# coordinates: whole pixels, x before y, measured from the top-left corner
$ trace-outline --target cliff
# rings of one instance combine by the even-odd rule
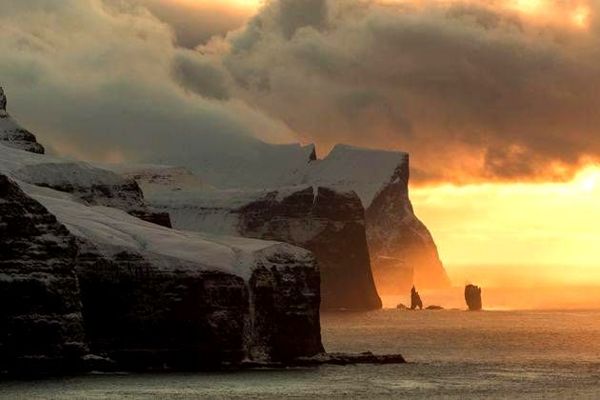
[[[147,221],[170,227],[171,225],[168,214],[156,211],[147,205],[142,192],[135,180],[131,179],[126,179],[111,171],[96,167],[84,162],[77,162],[67,161],[60,158],[17,150],[12,147],[7,147],[7,143],[0,141],[4,146],[0,145],[0,170],[23,182],[42,187],[50,188],[62,192],[72,194],[78,201],[90,206],[102,206],[118,208]]]
[[[318,260],[321,273],[321,283],[322,309],[350,309],[355,310],[381,308],[381,301],[376,291],[369,265],[369,252],[365,235],[364,212],[359,199],[354,193],[341,193],[322,187],[314,188],[310,187],[277,198],[281,193],[271,193],[236,210],[239,220],[238,231],[241,236],[282,241],[311,250]]]
[[[87,352],[84,331],[79,288],[76,273],[77,246],[75,239],[61,223],[40,204],[28,196],[13,182],[4,175],[0,175],[0,305],[0,372],[7,371],[16,374],[43,374],[55,371],[72,372],[81,368],[81,357]]]
[[[228,166],[212,163],[210,173],[163,166],[132,166],[117,168],[118,172],[138,182],[150,204],[157,209],[169,213],[176,228],[279,240],[311,249],[316,255],[321,267],[323,302],[324,308],[368,309],[381,307],[373,280],[379,293],[400,294],[415,284],[425,289],[447,287],[449,282],[431,235],[425,226],[414,214],[408,193],[409,161],[406,153],[371,150],[339,145],[323,160],[314,159],[314,149],[300,148],[292,159],[293,168],[283,165],[271,165],[272,171],[286,171],[286,175],[261,175],[256,166],[251,169],[257,175],[227,178]],[[304,164],[298,166],[298,158],[306,156]],[[220,182],[213,180],[214,175],[219,175]],[[261,159],[263,165],[269,164]]]
[[[86,206],[59,192],[22,183],[27,194],[13,181],[1,175],[2,238],[1,267],[2,302],[13,306],[3,308],[1,344],[2,370],[12,374],[57,373],[82,370],[85,349],[113,360],[118,368],[129,370],[162,369],[193,370],[239,364],[246,359],[264,362],[284,362],[300,356],[311,356],[323,351],[320,339],[319,304],[319,272],[314,258],[308,251],[283,244],[248,239],[219,237],[177,231],[142,221],[116,209]]]
[[[320,265],[322,309],[341,309],[364,310],[380,308],[381,302],[375,287],[370,267],[369,252],[366,235],[364,209],[358,196],[353,192],[342,192],[320,187],[302,185],[269,190],[250,189],[244,190],[220,190],[204,185],[190,173],[167,168],[161,179],[161,167],[144,166],[142,171],[129,171],[127,176],[135,176],[143,190],[148,201],[154,208],[169,213],[174,226],[179,229],[281,241],[305,248],[313,252]]]
[[[287,244],[179,231],[143,221],[121,210],[140,206],[140,190],[121,191],[123,179],[114,173],[84,164],[67,162],[6,147],[0,143],[0,238],[0,282],[3,307],[0,313],[0,371],[18,375],[44,373],[56,374],[81,371],[86,368],[85,355],[89,353],[109,358],[116,368],[130,370],[163,369],[193,370],[241,364],[245,359],[260,362],[281,362],[322,352],[319,315],[320,281],[318,266],[311,252]],[[122,194],[105,193],[105,198],[92,192],[99,184]]]
[[[337,144],[328,156],[321,160],[310,162],[306,170],[297,174],[297,179],[341,191],[354,191],[359,197],[365,210],[366,232],[373,273],[379,294],[402,294],[414,284],[423,289],[435,289],[449,286],[449,280],[440,259],[432,236],[424,224],[415,215],[409,196],[409,155],[402,152],[366,149]]]

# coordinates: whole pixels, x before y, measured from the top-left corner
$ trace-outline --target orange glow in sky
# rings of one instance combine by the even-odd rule
[[[465,281],[488,279],[490,285],[506,283],[516,276],[523,280],[532,279],[554,284],[600,284],[600,170],[600,166],[584,168],[572,182],[539,184],[529,183],[499,184],[495,183],[462,186],[446,185],[413,189],[411,195],[417,213],[431,230],[437,242],[441,255],[455,284],[461,284]],[[482,267],[499,266],[487,270],[487,279],[480,275]]]
[[[192,4],[205,5],[208,3],[215,3],[215,5],[223,6],[227,6],[243,8],[253,8],[257,9],[265,0],[218,0],[214,1],[210,0],[170,0],[176,3],[183,3]]]
[[[590,14],[590,9],[587,5],[587,0],[579,0],[572,2],[567,5],[557,6],[557,2],[553,0],[504,0],[497,3],[499,7],[517,12],[528,18],[533,22],[548,23],[548,22],[562,25],[566,24],[581,29],[587,28],[589,24]],[[250,10],[257,9],[266,2],[264,0],[172,0],[175,3],[180,3],[204,5],[208,3],[212,3],[227,7]],[[450,4],[454,2],[462,2],[462,0],[373,0],[381,4],[404,4],[408,3],[423,6],[429,5],[433,3],[444,4]]]

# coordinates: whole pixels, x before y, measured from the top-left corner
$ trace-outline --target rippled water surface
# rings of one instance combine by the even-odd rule
[[[600,311],[481,312],[443,311],[412,312],[393,310],[383,310],[375,312],[327,314],[323,316],[323,338],[327,350],[354,352],[369,350],[380,353],[402,353],[411,362],[407,365],[385,366],[328,366],[312,369],[250,371],[234,373],[141,375],[108,375],[30,382],[0,383],[0,398],[15,399],[251,399],[357,398],[364,399],[390,398],[433,399],[496,398],[519,399],[600,399]]]

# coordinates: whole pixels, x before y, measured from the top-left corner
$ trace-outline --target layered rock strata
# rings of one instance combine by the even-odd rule
[[[89,353],[114,361],[113,368],[125,370],[197,370],[239,365],[245,360],[284,363],[301,356],[311,356],[322,352],[319,315],[320,281],[318,265],[310,252],[290,245],[239,238],[216,237],[176,231],[142,221],[116,209],[81,204],[77,198],[54,190],[16,182],[0,174],[0,278],[2,305],[0,316],[0,371],[21,376],[42,373],[60,374],[85,371]]]
[[[40,374],[56,372],[73,372],[82,368],[81,357],[87,352],[79,286],[76,271],[78,246],[75,239],[64,226],[38,202],[29,197],[13,182],[4,175],[0,175],[0,370],[16,374]]]

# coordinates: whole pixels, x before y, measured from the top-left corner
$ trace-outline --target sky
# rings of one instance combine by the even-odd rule
[[[496,281],[534,280],[538,271],[557,284],[579,277],[600,283],[597,242],[600,237],[599,190],[600,122],[600,25],[597,18],[600,3],[593,0],[27,0],[0,0],[0,83],[8,90],[11,113],[34,132],[44,132],[40,139],[53,153],[87,160],[117,162],[174,162],[222,144],[243,153],[248,140],[256,138],[273,143],[315,143],[321,157],[336,143],[409,151],[411,155],[412,196],[416,211],[432,231],[451,276],[460,284],[490,266]]]

